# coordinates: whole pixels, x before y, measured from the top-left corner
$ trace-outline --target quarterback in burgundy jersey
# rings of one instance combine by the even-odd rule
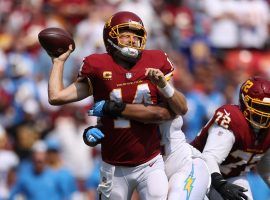
[[[156,85],[162,96],[164,96],[164,101],[177,116],[173,119],[164,121],[159,121],[157,116],[162,112],[163,107],[140,104],[135,104],[117,103],[112,101],[104,100],[95,103],[93,107],[89,110],[89,114],[100,117],[106,115],[106,116],[115,117],[115,115],[147,123],[158,123],[161,137],[162,153],[165,164],[165,171],[169,181],[169,188],[167,200],[183,199],[196,200],[204,199],[210,184],[210,175],[206,163],[201,157],[201,153],[189,144],[186,141],[185,136],[181,129],[183,124],[182,116],[187,112],[187,104],[184,95],[180,92],[176,90],[171,86],[166,77],[159,69],[148,68],[146,74],[152,82]],[[93,146],[106,137],[99,128],[98,126],[92,127],[86,129],[83,134],[85,143],[90,146]],[[125,109],[120,113],[115,110],[114,104],[125,104]]]
[[[152,50],[143,50],[142,53],[141,58],[129,71],[115,63],[111,56],[107,54],[94,54],[85,58],[84,63],[81,69],[80,76],[88,77],[91,81],[93,88],[93,93],[95,101],[106,100],[113,100],[117,102],[151,104],[157,104],[158,98],[158,92],[156,86],[152,84],[145,74],[146,68],[153,67],[160,69],[165,74],[171,74],[173,68],[166,56],[162,51]],[[159,143],[160,143],[157,132],[157,125],[140,123],[132,120],[123,119],[119,118],[115,119],[106,116],[101,118],[101,123],[105,125],[100,127],[105,136],[104,140],[102,140],[102,159],[106,162],[114,165],[131,166],[135,166],[146,162],[160,153]]]
[[[270,81],[261,77],[252,77],[243,83],[240,89],[240,93],[239,97],[240,105],[225,105],[217,109],[213,117],[201,131],[192,144],[201,151],[205,159],[212,174],[212,186],[226,199],[252,199],[252,195],[245,174],[255,167],[268,184],[270,186],[270,160],[269,156],[270,138]],[[234,188],[230,183],[225,181],[223,177],[232,183],[248,189],[246,193],[244,189],[238,187]]]
[[[122,11],[111,16],[105,24],[103,31],[103,38],[107,53],[101,54],[93,54],[86,57],[80,70],[77,80],[69,86],[64,89],[62,78],[64,63],[72,51],[72,46],[68,51],[57,58],[53,58],[53,66],[51,75],[49,81],[49,102],[54,105],[59,105],[80,100],[92,95],[95,101],[104,100],[112,100],[117,102],[151,104],[154,105],[158,103],[159,95],[157,88],[145,75],[147,68],[154,68],[158,69],[167,76],[170,76],[173,69],[172,65],[164,52],[157,50],[144,50],[146,43],[147,34],[142,21],[137,15],[131,12]],[[102,161],[100,171],[101,179],[98,189],[100,195],[100,199],[123,200],[130,199],[133,191],[136,189],[140,196],[141,200],[165,200],[168,192],[168,182],[164,168],[164,163],[160,154],[159,144],[160,140],[157,133],[157,125],[133,121],[119,117],[111,118],[105,116],[101,118],[101,129],[106,136],[101,145]],[[171,118],[169,111],[163,113],[162,118],[167,119]]]

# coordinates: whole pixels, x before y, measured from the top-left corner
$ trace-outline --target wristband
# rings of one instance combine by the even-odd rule
[[[164,88],[162,88],[158,87],[159,91],[167,98],[171,98],[173,96],[174,92],[174,89],[168,82]]]

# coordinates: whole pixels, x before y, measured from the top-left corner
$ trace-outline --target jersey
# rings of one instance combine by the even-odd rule
[[[191,144],[202,152],[206,143],[209,132],[212,126],[216,125],[232,132],[235,139],[229,154],[225,160],[221,163],[220,168],[221,172],[225,178],[227,178],[245,175],[246,172],[250,171],[251,168],[254,167],[270,147],[270,136],[269,129],[265,130],[262,129],[258,134],[255,134],[254,130],[248,123],[239,107],[236,105],[225,105],[217,109],[213,117],[201,131],[199,135],[195,139]],[[218,131],[216,134],[220,134]]]
[[[128,70],[117,64],[109,54],[94,54],[86,57],[80,71],[79,76],[90,78],[93,88],[94,101],[107,100],[112,100],[118,102],[132,103],[157,104],[159,97],[157,88],[145,75],[146,69],[150,67],[159,69],[167,76],[171,75],[174,68],[164,52],[157,50],[144,50],[139,60],[132,68]],[[102,160],[112,165],[131,166],[136,166],[146,162],[153,158],[160,153],[160,139],[157,133],[158,127],[154,124],[146,124],[122,118],[113,119],[105,116],[101,118],[102,127],[100,129],[105,135],[105,136],[101,143]]]
[[[164,122],[159,125],[159,129],[161,134],[161,144],[164,148],[164,155],[166,156],[174,152],[178,149],[184,144],[186,143],[185,135],[184,134],[182,130],[183,120],[184,119],[180,116],[177,116],[175,119]]]

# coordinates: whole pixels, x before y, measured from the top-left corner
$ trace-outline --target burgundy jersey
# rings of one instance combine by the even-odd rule
[[[156,104],[159,98],[157,87],[145,76],[146,68],[156,68],[161,70],[166,76],[173,72],[173,67],[171,63],[164,52],[156,50],[144,50],[139,61],[129,70],[126,69],[115,63],[111,56],[107,54],[94,54],[85,58],[79,76],[82,76],[90,78],[93,88],[93,94],[95,101],[108,100],[121,101],[127,103],[137,103]],[[102,159],[106,162],[114,165],[131,166],[135,166],[146,162],[160,153],[160,146],[159,148],[160,139],[157,133],[157,125],[153,124],[146,124],[122,118],[113,119],[109,117],[102,117],[101,122],[103,126],[99,129],[106,135],[102,141]]]
[[[225,105],[217,109],[214,116],[201,131],[201,132],[195,139],[191,144],[202,152],[206,143],[208,132],[211,126],[215,123],[220,126],[224,128],[228,129],[232,131],[235,137],[235,141],[233,146],[227,158],[222,163],[220,167],[221,171],[225,178],[233,177],[245,174],[245,172],[249,171],[261,158],[270,147],[270,129],[264,130],[262,129],[257,135],[261,137],[256,137],[256,135],[246,119],[240,109],[237,105]]]

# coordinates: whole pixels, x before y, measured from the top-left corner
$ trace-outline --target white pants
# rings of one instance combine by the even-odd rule
[[[202,159],[198,157],[193,159],[192,156],[188,156],[184,159],[179,159],[179,157],[182,157],[181,152],[174,152],[165,159],[165,165],[166,173],[169,179],[169,187],[168,200],[181,200],[179,199],[188,200],[203,200],[210,186],[211,181],[209,172],[206,163]]]
[[[127,200],[131,199],[131,195],[135,189],[139,192],[140,200],[166,200],[168,191],[168,182],[167,177],[165,173],[164,167],[164,163],[161,155],[159,155],[154,158],[146,163],[135,167],[130,167],[114,166],[104,162],[102,162],[100,170],[100,183],[98,187],[99,192],[101,197],[100,199],[113,200]]]

